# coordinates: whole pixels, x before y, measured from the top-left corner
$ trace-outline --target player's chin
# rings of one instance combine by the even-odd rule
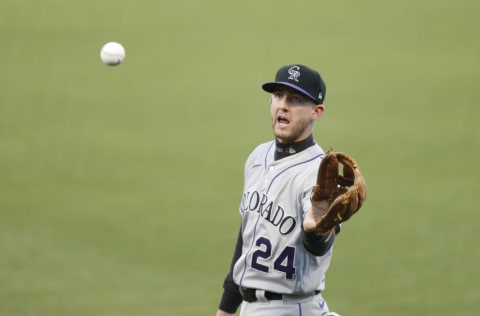
[[[273,127],[273,132],[275,136],[284,135],[286,134],[286,132],[285,128],[278,125],[279,124],[274,124]]]
[[[277,140],[278,140],[282,143],[290,143],[292,138],[290,133],[287,131],[283,129],[274,129],[274,134]]]

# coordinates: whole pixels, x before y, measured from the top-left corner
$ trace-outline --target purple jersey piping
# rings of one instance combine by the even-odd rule
[[[324,155],[324,153],[323,153],[309,159],[290,166],[281,171],[273,177],[266,192],[268,194],[269,191],[274,181],[282,174],[290,169],[295,167],[312,161]]]

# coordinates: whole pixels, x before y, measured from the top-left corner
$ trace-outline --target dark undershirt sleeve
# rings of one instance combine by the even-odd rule
[[[240,293],[238,285],[234,283],[233,278],[233,268],[236,261],[240,258],[241,254],[243,241],[242,242],[241,227],[240,229],[237,240],[233,257],[231,263],[230,270],[225,279],[223,285],[224,291],[219,305],[219,309],[228,313],[235,313],[241,303],[243,299]]]
[[[335,240],[336,235],[340,232],[340,226],[336,226],[335,231],[332,235],[330,239],[327,240],[329,234],[322,235],[318,235],[315,231],[311,232],[307,232],[303,231],[303,243],[306,249],[311,253],[316,256],[322,256],[326,254],[332,246]]]

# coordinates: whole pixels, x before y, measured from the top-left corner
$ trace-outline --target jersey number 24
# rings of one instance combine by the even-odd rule
[[[271,243],[268,239],[263,237],[259,237],[256,241],[255,245],[259,248],[253,253],[252,258],[252,262],[251,266],[255,269],[263,272],[268,273],[271,267],[262,263],[261,264],[262,260],[265,263],[271,259],[272,255],[272,247]],[[281,272],[285,273],[287,279],[293,279],[295,272],[294,262],[295,252],[295,248],[290,246],[286,246],[283,250],[273,262],[273,269]]]

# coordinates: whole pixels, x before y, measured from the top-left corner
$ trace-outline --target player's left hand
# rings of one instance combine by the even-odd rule
[[[339,152],[327,152],[319,167],[317,178],[317,185],[313,188],[311,199],[312,203],[312,207],[307,213],[304,220],[304,231],[316,231],[320,234],[331,233],[337,225],[347,220],[360,209],[366,198],[367,189],[365,181],[361,173],[355,160],[347,154]],[[343,175],[339,169],[343,165]]]

